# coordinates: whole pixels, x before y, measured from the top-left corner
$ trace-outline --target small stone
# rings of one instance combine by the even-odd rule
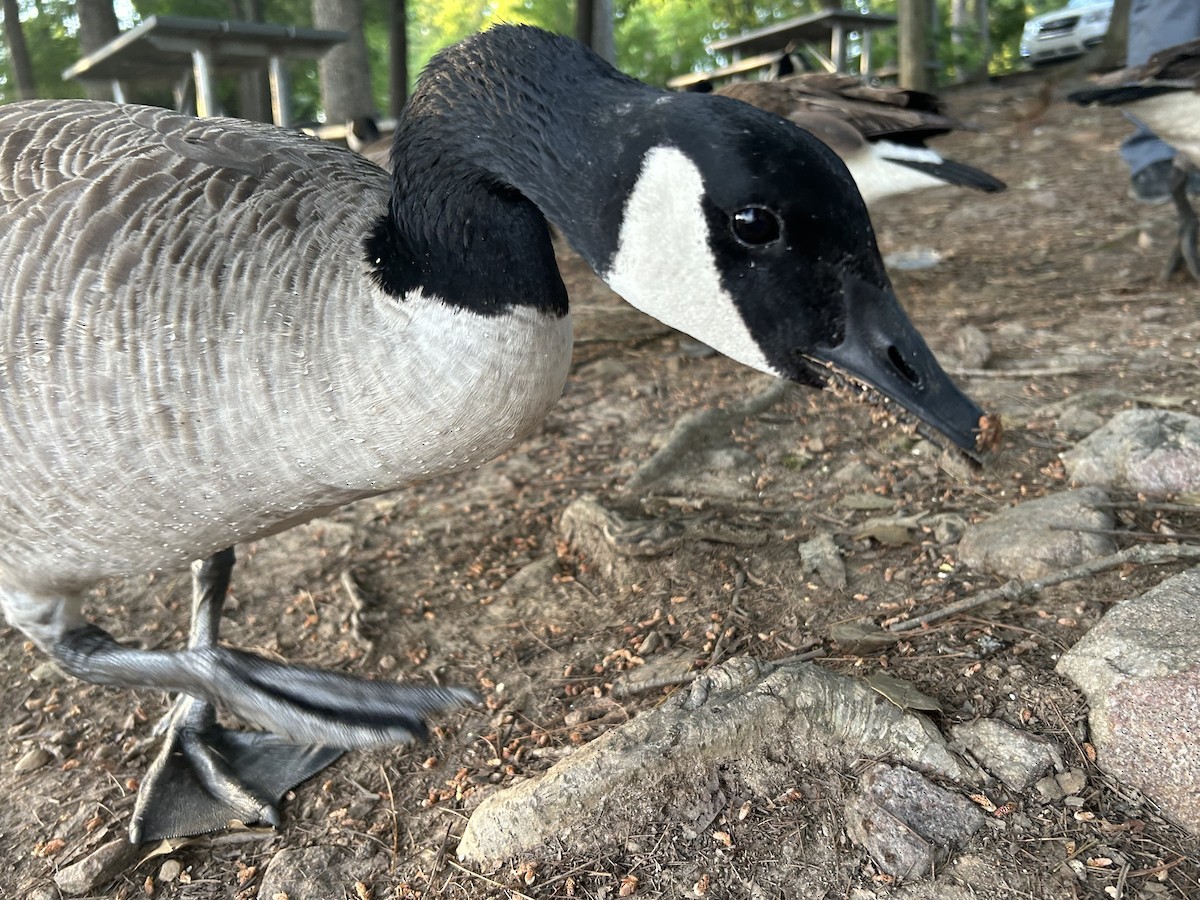
[[[1155,496],[1200,492],[1200,417],[1159,409],[1124,410],[1061,457],[1069,475],[1075,482],[1122,488]]]
[[[182,870],[182,865],[178,860],[172,859],[168,859],[162,865],[159,870],[158,877],[159,881],[166,882],[172,882],[179,876]]]
[[[1090,434],[1104,425],[1104,418],[1094,411],[1078,406],[1069,406],[1058,418],[1056,424],[1057,428],[1072,439],[1077,439]]]
[[[1054,802],[1062,800],[1066,795],[1058,780],[1058,776],[1047,776],[1038,780],[1034,786],[1043,799],[1049,802]]]
[[[942,789],[912,769],[876,764],[862,777],[862,791],[846,805],[846,829],[851,839],[865,849],[884,872],[906,879],[917,878],[933,870],[946,860],[952,847],[960,846],[984,823],[984,817],[974,805],[963,797]]]
[[[921,524],[930,527],[933,531],[934,537],[939,545],[947,545],[959,542],[969,526],[968,522],[963,516],[953,513],[942,513],[924,519]]]
[[[956,331],[952,338],[950,350],[952,356],[956,358],[960,367],[968,369],[984,369],[992,355],[991,343],[986,334],[976,326],[964,325]]]
[[[1069,795],[1075,795],[1079,793],[1086,787],[1087,781],[1086,776],[1082,770],[1074,769],[1060,774],[1055,777],[1057,784],[1064,794]]]
[[[1116,552],[1116,548],[1111,536],[1094,532],[1113,528],[1113,516],[1099,505],[1108,501],[1108,495],[1098,487],[1089,487],[1078,490],[1056,493],[1001,510],[985,521],[969,528],[959,544],[959,558],[975,570],[992,572],[1003,577],[1030,580]]]
[[[48,751],[43,748],[38,747],[30,750],[23,755],[14,766],[14,770],[16,774],[26,774],[42,767],[53,759],[53,755]]]
[[[954,726],[952,732],[956,743],[968,749],[984,768],[1015,792],[1023,792],[1051,767],[1063,767],[1060,749],[1048,740],[1026,733],[995,719],[980,719],[972,722]]]
[[[43,661],[30,672],[29,677],[33,680],[39,682],[60,682],[65,680],[65,676],[59,667],[51,661]]]
[[[259,897],[273,897],[283,895],[291,900],[318,900],[341,895],[343,886],[354,881],[350,871],[354,860],[353,853],[347,848],[335,845],[283,849],[277,853],[266,866],[258,893]]]
[[[819,532],[811,539],[799,545],[799,552],[801,559],[801,571],[805,574],[815,573],[828,587],[840,590],[847,586],[847,572],[839,550],[830,532]]]
[[[137,855],[138,847],[123,839],[119,839],[102,846],[83,859],[61,869],[54,875],[54,881],[63,894],[69,896],[96,893],[131,864]]]

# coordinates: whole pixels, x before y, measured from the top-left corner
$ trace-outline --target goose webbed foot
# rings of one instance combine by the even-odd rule
[[[182,694],[165,720],[166,741],[143,785],[130,831],[134,840],[199,833],[224,828],[230,820],[277,822],[276,801],[286,791],[331,763],[343,750],[398,745],[426,737],[425,715],[475,700],[473,693],[461,689],[375,681],[271,660],[259,655],[217,645],[220,614],[234,561],[233,550],[225,550],[193,567],[193,608],[188,647],[180,651],[150,651],[124,646],[96,625],[80,625],[61,633],[48,649],[66,672],[93,683],[168,690]],[[239,733],[221,728],[215,723],[214,706],[220,706],[267,733]]]
[[[160,750],[142,780],[129,829],[132,843],[211,832],[228,827],[233,822],[279,824],[277,804],[285,793],[335,761],[343,752],[335,748],[294,744],[269,733],[232,731],[218,725],[210,703],[183,695],[161,723],[164,734]]]
[[[1200,222],[1187,196],[1188,175],[1192,168],[1191,164],[1182,162],[1178,157],[1170,173],[1169,186],[1172,200],[1177,212],[1179,223],[1177,239],[1162,275],[1162,280],[1167,281],[1181,268],[1185,268],[1196,281],[1200,282],[1200,254],[1198,254],[1198,237],[1200,237]]]

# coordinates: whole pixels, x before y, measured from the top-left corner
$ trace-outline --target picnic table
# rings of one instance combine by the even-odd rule
[[[95,51],[84,56],[64,72],[62,78],[110,82],[115,100],[125,102],[124,82],[161,79],[168,72],[184,78],[176,83],[175,96],[181,106],[188,78],[194,81],[197,116],[210,116],[216,112],[215,74],[218,70],[238,72],[267,68],[271,95],[273,121],[279,125],[290,125],[291,96],[286,63],[289,57],[317,58],[349,37],[345,32],[293,27],[283,25],[174,16],[151,16],[134,28],[126,31]]]
[[[679,89],[685,89],[703,81],[741,75],[774,65],[794,48],[804,46],[830,72],[846,72],[848,38],[851,33],[858,32],[861,36],[860,73],[865,76],[871,75],[871,37],[875,30],[896,27],[896,16],[833,10],[798,17],[706,44],[710,52],[730,56],[730,64],[705,72],[693,72],[670,79],[667,85]]]

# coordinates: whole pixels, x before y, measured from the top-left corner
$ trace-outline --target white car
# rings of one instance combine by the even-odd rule
[[[1030,18],[1025,24],[1019,50],[1021,58],[1035,66],[1082,55],[1102,41],[1108,30],[1114,0],[1069,0],[1066,7]]]

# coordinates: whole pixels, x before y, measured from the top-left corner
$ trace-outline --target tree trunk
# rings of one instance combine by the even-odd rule
[[[954,81],[958,84],[967,80],[967,70],[964,63],[966,42],[963,36],[968,29],[968,21],[967,0],[952,0],[950,10],[951,43],[954,51]]]
[[[356,117],[377,115],[372,95],[367,50],[363,27],[364,19],[364,0],[313,0],[313,23],[315,28],[346,31],[349,39],[327,52],[319,61],[319,70],[323,104],[327,122],[347,122]]]
[[[79,18],[79,38],[80,48],[83,54],[88,54],[100,48],[119,35],[119,27],[115,14],[112,0],[79,0],[76,4],[76,12]],[[109,82],[97,81],[82,81],[85,94],[92,100],[113,100],[112,86]]]
[[[978,72],[979,80],[986,80],[989,74],[992,51],[989,0],[975,0],[976,6],[976,17],[978,25],[981,57]]]
[[[575,38],[581,43],[588,47],[592,47],[595,0],[576,0],[575,13]]]
[[[929,58],[930,6],[923,0],[906,0],[898,3],[899,51],[899,83],[902,88],[927,91],[932,87],[928,64]]]
[[[1104,40],[1095,52],[1094,69],[1101,71],[1117,68],[1125,65],[1129,31],[1130,0],[1115,0],[1112,11],[1109,29]]]
[[[36,97],[36,87],[31,58],[28,51],[19,17],[19,9],[17,0],[3,0],[3,11],[4,31],[9,51],[9,57],[18,99],[32,99]]]
[[[389,112],[392,117],[398,117],[407,99],[409,74],[408,70],[407,15],[406,0],[389,0]]]

